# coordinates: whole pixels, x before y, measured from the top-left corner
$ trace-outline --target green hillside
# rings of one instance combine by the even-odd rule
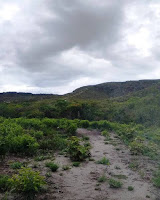
[[[160,188],[160,114],[160,80],[145,80],[141,81],[131,81],[119,83],[106,83],[93,86],[88,86],[80,88],[69,94],[63,95],[48,95],[42,94],[38,95],[21,93],[0,93],[0,164],[0,195],[0,199],[6,199],[12,190],[11,195],[16,197],[13,199],[24,199],[22,197],[33,199],[39,199],[38,195],[44,197],[46,190],[49,194],[53,192],[53,185],[60,185],[55,175],[66,177],[65,171],[68,170],[67,175],[71,170],[71,176],[68,180],[73,177],[72,168],[79,173],[78,165],[82,165],[80,169],[86,170],[87,163],[92,163],[92,167],[97,171],[97,167],[101,164],[112,165],[112,169],[117,170],[115,167],[120,158],[122,168],[127,170],[130,175],[130,170],[137,171],[137,174],[147,178],[149,184],[154,185],[158,199],[160,194],[156,191]],[[112,173],[111,178],[108,183],[113,185],[122,183],[114,180],[116,174]],[[104,156],[104,152],[112,158],[111,164],[107,157],[95,157],[99,151]],[[99,148],[93,151],[96,155],[91,155],[90,149],[97,147]],[[59,157],[64,158],[63,162],[56,162]],[[41,193],[45,184],[49,187]],[[136,178],[128,175],[128,180]],[[78,131],[83,133],[85,135],[79,135]],[[121,161],[127,160],[126,165]],[[54,184],[49,181],[53,178]],[[148,178],[148,172],[152,171]],[[144,185],[143,178],[141,185]],[[129,187],[127,183],[124,187]],[[105,179],[103,177],[97,180]],[[118,178],[121,175],[117,174]],[[128,157],[130,160],[128,164]],[[68,181],[66,183],[68,187]]]
[[[110,98],[123,97],[127,95],[132,95],[136,92],[138,91],[142,91],[153,86],[160,86],[160,80],[141,80],[139,81],[134,81],[118,82],[114,82],[104,83],[96,85],[91,86],[87,86],[77,89],[67,96],[74,98],[83,99],[99,99]]]
[[[64,118],[75,119],[75,118],[91,120],[101,120],[105,119],[110,121],[114,121],[122,123],[132,123],[130,122],[139,123],[148,126],[160,126],[160,80],[144,80],[140,81],[133,81],[110,83],[105,83],[97,85],[92,86],[88,86],[80,88],[71,93],[62,96],[54,95],[48,95],[42,94],[38,95],[21,93],[2,93],[0,96],[1,100],[0,107],[0,116],[5,117],[30,117],[28,118],[36,117],[41,118],[45,117],[54,118]]]

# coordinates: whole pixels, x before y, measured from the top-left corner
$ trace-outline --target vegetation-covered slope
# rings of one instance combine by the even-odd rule
[[[118,82],[114,82],[104,83],[96,85],[90,86],[86,86],[75,90],[70,96],[74,98],[87,99],[99,99],[110,98],[121,97],[131,94],[131,95],[138,91],[141,91],[152,86],[160,86],[160,80],[142,80],[138,81],[134,81]]]
[[[55,189],[53,185],[58,184],[58,186],[62,185],[62,191],[64,186],[68,187],[69,182],[73,187],[77,185],[78,190],[74,190],[71,186],[70,192],[77,191],[78,196],[82,194],[79,183],[74,184],[75,178],[66,176],[79,173],[78,168],[75,173],[74,167],[82,165],[81,170],[87,174],[77,178],[84,178],[85,182],[90,180],[91,187],[90,194],[98,195],[98,191],[101,186],[95,182],[99,180],[107,182],[102,191],[110,191],[110,199],[114,199],[113,192],[107,187],[124,188],[116,197],[120,194],[123,199],[128,199],[126,193],[130,196],[148,198],[147,195],[153,197],[155,188],[148,192],[152,186],[151,183],[158,188],[160,187],[160,172],[159,167],[160,163],[160,85],[159,80],[147,80],[145,81],[133,81],[122,83],[106,83],[94,86],[88,86],[79,89],[70,94],[61,96],[55,95],[37,95],[21,93],[5,93],[0,95],[0,182],[0,198],[5,199],[11,194],[12,198],[19,199],[27,198],[38,199],[47,198],[47,191],[55,200]],[[86,177],[94,175],[92,171],[86,169],[96,169],[98,164],[102,165],[105,164],[110,165],[111,173],[107,172],[100,166],[98,169],[102,176],[92,181]],[[118,170],[117,161],[128,175],[128,180],[133,180],[126,182],[117,180],[115,177],[127,178],[127,176],[112,173]],[[63,191],[63,195],[58,194],[59,199],[68,199],[68,191]],[[83,129],[84,135],[80,136],[76,130]],[[63,177],[64,171],[71,169],[72,173],[66,173]],[[125,190],[127,187],[135,191],[131,193]],[[109,159],[105,157],[99,158],[99,155],[104,156],[107,152]],[[141,187],[146,180],[149,181],[145,187]],[[133,175],[129,168],[137,170]],[[97,154],[97,145],[99,148],[100,154]],[[46,183],[49,187],[46,189],[43,188]],[[159,198],[159,193],[155,192],[158,200]],[[92,136],[84,134],[92,132]],[[118,160],[119,156],[122,158],[120,163]],[[143,177],[139,183],[140,175]],[[101,197],[106,197],[103,192]],[[56,173],[57,169],[61,174]],[[96,184],[95,189],[92,183]],[[120,140],[124,144],[120,145]],[[58,159],[62,159],[59,164]],[[68,163],[64,165],[64,160]],[[52,178],[52,172],[55,173]],[[79,163],[84,160],[83,164]],[[61,181],[60,176],[63,176]],[[88,191],[85,187],[85,192]],[[141,190],[144,190],[143,195]],[[97,161],[94,161],[95,157]],[[83,180],[79,182],[83,183]],[[124,147],[125,143],[126,149]]]

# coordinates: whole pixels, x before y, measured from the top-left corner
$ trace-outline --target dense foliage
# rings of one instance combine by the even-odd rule
[[[110,140],[110,133],[113,132],[129,147],[131,154],[136,155],[142,154],[159,161],[160,157],[160,89],[154,86],[140,90],[141,86],[137,92],[134,87],[134,94],[127,91],[123,91],[126,95],[120,95],[122,91],[118,87],[118,96],[110,90],[112,99],[104,95],[103,98],[92,98],[95,91],[91,90],[90,93],[83,93],[83,98],[77,98],[74,94],[70,96],[52,98],[52,96],[41,98],[36,97],[31,100],[3,101],[0,104],[0,163],[4,160],[6,155],[11,155],[24,158],[30,158],[34,156],[34,161],[41,161],[50,159],[50,155],[56,151],[70,157],[73,162],[73,166],[78,167],[83,160],[90,156],[90,148],[89,137],[85,136],[81,138],[76,136],[76,128],[99,129],[107,142]],[[30,194],[34,196],[36,192],[39,192],[45,183],[44,178],[37,172],[29,168],[25,168],[23,163],[17,161],[9,164],[10,169],[16,173],[11,178],[6,175],[0,175],[0,188],[1,192],[11,189],[18,193]],[[59,166],[51,160],[44,163],[49,173],[58,171]],[[118,188],[122,186],[121,182],[111,179],[109,181],[110,187]],[[153,178],[153,182],[156,187],[160,187],[159,170]],[[97,161],[98,164],[102,164],[109,165],[109,160],[105,157]],[[67,166],[63,166],[63,171],[70,168]],[[135,166],[130,166],[130,168],[135,168]],[[105,180],[104,176],[101,181]],[[104,90],[108,90],[105,86]]]
[[[82,161],[86,158],[90,156],[90,151],[89,153],[90,146],[85,146],[85,143],[84,145],[80,143],[80,139],[78,137],[74,136],[73,136],[69,139],[68,146],[68,152],[70,156],[70,158],[74,161]]]
[[[76,123],[66,119],[49,119],[45,118],[41,120],[39,119],[27,119],[23,118],[9,119],[1,118],[0,123],[0,150],[1,159],[3,159],[6,154],[6,153],[10,153],[27,155],[31,156],[37,153],[41,150],[59,150],[63,149],[67,147],[67,137],[70,136],[74,135],[77,128],[77,124]]]
[[[133,154],[139,154],[139,153],[147,155],[154,156],[159,148],[160,140],[160,129],[158,128],[153,131],[152,128],[146,128],[141,125],[131,124],[122,124],[115,122],[110,122],[105,120],[97,121],[78,120],[78,119],[73,120],[63,119],[51,119],[47,118],[39,119],[34,118],[32,119],[20,118],[8,119],[4,118],[0,118],[0,157],[2,161],[7,153],[11,153],[32,156],[40,152],[51,150],[60,150],[67,149],[74,161],[76,156],[77,160],[82,160],[88,155],[87,145],[81,146],[78,137],[70,137],[75,135],[77,127],[99,129],[106,138],[109,137],[108,131],[112,131],[116,132],[119,137],[129,146]]]
[[[23,168],[21,169],[20,169],[18,174],[12,176],[9,180],[10,187],[16,192],[21,193],[23,193],[29,197],[28,199],[34,196],[35,194],[36,193],[40,191],[45,184],[45,182],[44,177],[39,174],[39,172],[36,172],[34,171],[30,168]]]

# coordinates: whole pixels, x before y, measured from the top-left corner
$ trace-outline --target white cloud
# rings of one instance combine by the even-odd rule
[[[78,0],[72,0],[68,1],[60,0],[34,0],[36,1],[28,0],[18,1],[7,0],[5,1],[0,1],[0,41],[1,45],[0,54],[0,81],[1,87],[0,91],[22,91],[38,93],[64,93],[69,92],[81,86],[111,81],[118,81],[133,80],[148,78],[159,78],[159,73],[160,21],[160,2],[156,0],[155,1],[139,0],[132,1],[128,0],[116,0],[112,1],[100,0],[88,0],[84,1]]]
[[[0,7],[0,21],[8,20],[12,20],[19,10],[20,10],[18,6],[14,4],[4,4],[4,5]]]

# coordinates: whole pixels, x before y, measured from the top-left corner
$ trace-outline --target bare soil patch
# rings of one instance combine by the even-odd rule
[[[79,167],[73,167],[71,162],[69,158],[57,153],[52,157],[55,158],[54,162],[58,163],[60,167],[57,172],[50,174],[47,179],[48,187],[47,192],[43,194],[38,195],[36,199],[43,200],[50,200],[54,199],[59,200],[126,200],[145,200],[149,199],[154,200],[160,200],[160,191],[152,186],[151,179],[152,173],[154,169],[154,161],[152,161],[146,157],[135,156],[131,155],[129,150],[120,140],[114,133],[111,133],[110,140],[108,141],[104,141],[105,138],[101,135],[99,131],[95,130],[77,129],[77,135],[82,136],[84,135],[89,137],[89,141],[92,145],[91,154],[91,159],[81,163]],[[12,174],[12,170],[8,169],[8,162],[13,161],[24,161],[29,163],[29,166],[33,166],[33,159],[23,159],[11,157],[8,157],[3,165],[0,166],[0,173],[7,173]],[[37,161],[37,170],[41,172],[45,177],[49,170],[45,167],[45,162],[48,160],[42,161]],[[122,187],[117,189],[110,188],[108,181],[109,178],[113,178],[123,183]],[[95,162],[103,158],[104,157],[110,161],[110,165],[98,164]],[[132,163],[138,163],[138,169],[129,168],[130,164],[135,165]],[[98,182],[99,177],[104,176],[108,179],[104,182]],[[134,188],[132,192],[128,190],[128,186],[132,186]],[[66,170],[63,170],[63,166],[69,166],[70,169]]]
[[[95,130],[91,131],[84,129],[78,129],[76,133],[80,136],[83,135],[90,137],[90,142],[92,146],[91,153],[92,157],[95,161],[87,161],[82,163],[80,167],[72,167],[70,170],[61,172],[64,174],[56,173],[53,177],[55,184],[58,185],[58,189],[55,191],[54,198],[58,200],[62,199],[65,200],[104,200],[108,199],[113,200],[142,200],[153,199],[151,200],[159,199],[159,195],[150,182],[150,173],[147,178],[142,177],[138,172],[139,171],[134,171],[129,168],[129,164],[133,159],[137,159],[131,155],[129,151],[121,141],[112,132],[111,139],[112,139],[111,144],[105,144],[104,137],[100,135],[100,132]],[[122,188],[116,189],[110,188],[107,181],[103,183],[98,183],[98,178],[103,175],[109,178],[119,179],[117,177],[125,177],[125,179],[120,179],[123,184]],[[71,161],[63,156],[61,155],[56,157],[56,161],[61,165],[71,165]],[[96,161],[101,159],[101,158],[106,157],[110,162],[109,166],[98,164],[96,164]],[[135,189],[132,191],[128,191],[128,186],[131,186]],[[124,176],[118,176],[122,174]]]

